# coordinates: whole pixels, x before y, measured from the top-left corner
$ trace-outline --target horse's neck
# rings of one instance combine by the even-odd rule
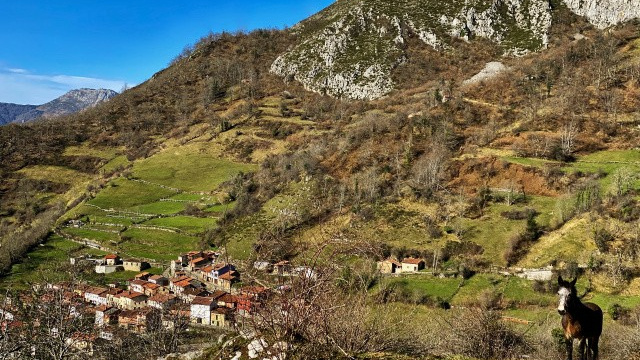
[[[573,318],[575,318],[589,309],[580,301],[580,299],[575,299],[575,301],[572,305],[568,312],[571,316]]]

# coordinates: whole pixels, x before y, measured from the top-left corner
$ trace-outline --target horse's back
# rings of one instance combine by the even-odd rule
[[[586,307],[594,313],[594,316],[599,316],[602,320],[603,314],[602,309],[597,305],[593,303],[589,302],[585,302],[587,303],[583,303]]]
[[[593,334],[598,336],[602,333],[603,317],[603,312],[601,308],[597,305],[593,303],[588,302],[583,305],[588,308],[591,312],[590,321],[590,326],[588,326]]]

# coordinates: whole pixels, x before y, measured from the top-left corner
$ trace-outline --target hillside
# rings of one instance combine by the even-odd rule
[[[0,103],[0,125],[3,125],[12,122],[19,116],[36,108],[36,105],[23,105],[8,103]]]
[[[124,255],[149,260],[156,270],[189,249],[218,249],[240,266],[240,270],[265,282],[251,269],[254,261],[310,263],[322,269],[320,285],[291,294],[327,312],[301,315],[300,326],[330,317],[325,330],[352,346],[348,354],[405,353],[382,339],[391,332],[410,356],[463,354],[474,358],[493,357],[458,348],[460,331],[442,331],[442,322],[476,323],[447,308],[482,309],[482,314],[503,314],[535,325],[534,346],[523,347],[537,359],[557,357],[551,332],[559,320],[548,316],[555,301],[553,281],[531,281],[504,275],[520,268],[552,267],[554,274],[581,275],[580,289],[608,312],[606,326],[631,334],[632,327],[616,322],[609,312],[616,304],[629,311],[628,322],[640,301],[638,259],[640,255],[640,152],[637,141],[640,135],[640,26],[634,21],[599,29],[626,19],[593,12],[589,2],[525,2],[476,1],[468,2],[341,0],[290,30],[207,35],[146,82],[86,111],[40,122],[0,127],[0,261],[4,288],[23,287],[46,273],[57,280],[67,279],[65,272],[53,272],[71,256],[94,252],[80,243],[88,241]],[[427,259],[429,270],[410,276],[384,277],[374,271],[375,262],[391,256],[400,259],[410,256]],[[320,350],[347,357],[343,342],[317,344],[313,333],[278,332],[279,328],[268,334],[289,336],[301,358]],[[621,358],[628,340],[608,338],[604,358]],[[376,323],[407,324],[407,315],[417,336],[402,338],[404,330],[378,330]],[[422,346],[436,336],[446,348]],[[625,2],[610,0],[608,10],[615,13]],[[373,334],[371,343],[360,346],[361,333]],[[341,318],[363,327],[346,326]],[[106,277],[101,282],[122,280]]]

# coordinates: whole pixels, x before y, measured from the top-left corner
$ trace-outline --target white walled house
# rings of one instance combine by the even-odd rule
[[[210,325],[211,323],[211,316],[212,310],[216,307],[216,303],[214,299],[210,297],[202,297],[198,296],[191,302],[190,313],[191,323],[197,324]]]

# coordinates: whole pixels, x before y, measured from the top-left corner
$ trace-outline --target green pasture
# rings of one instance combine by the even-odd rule
[[[65,239],[56,235],[51,235],[43,244],[36,247],[19,263],[13,265],[9,273],[5,276],[0,278],[0,288],[6,289],[13,288],[22,289],[33,283],[41,283],[45,281],[53,282],[58,281],[67,280],[70,276],[68,271],[64,271],[64,266],[69,266],[69,256],[77,256],[85,254],[99,256],[104,255],[104,253],[94,249],[86,248],[81,245]]]
[[[175,217],[154,218],[143,223],[143,225],[150,225],[173,228],[177,228],[195,234],[204,232],[207,228],[215,227],[217,220],[213,218],[201,218],[189,216],[173,216]]]
[[[558,162],[545,159],[525,157],[509,156],[502,156],[501,159],[510,163],[518,164],[519,165],[539,168],[543,168],[549,164],[553,164]]]
[[[118,178],[112,182],[99,192],[95,198],[89,201],[89,203],[104,209],[129,209],[133,207],[154,202],[166,197],[172,196],[176,193],[170,190],[155,186],[122,178]]]
[[[404,289],[415,294],[425,295],[431,298],[439,298],[448,301],[454,297],[462,280],[461,278],[445,278],[441,279],[430,275],[421,275],[411,275],[388,279],[390,285]]]
[[[482,293],[488,291],[500,293],[504,290],[504,276],[497,274],[477,274],[467,280],[465,280],[463,284],[452,301],[452,305],[467,306],[473,304],[477,304]]]
[[[207,196],[198,194],[188,193],[180,193],[170,197],[170,199],[182,201],[195,202],[211,202],[215,201],[211,196]]]
[[[168,261],[174,259],[178,254],[197,249],[199,248],[200,238],[164,231],[132,228],[122,233],[122,236],[129,239],[118,245],[120,249],[129,256],[136,257],[153,259],[159,261]]]
[[[212,154],[192,152],[187,147],[171,149],[160,153],[136,163],[133,168],[133,173],[135,177],[163,185],[188,191],[213,191],[222,183],[230,179],[240,172],[248,172],[255,169],[254,165],[238,163],[223,159]]]
[[[132,225],[135,221],[131,218],[117,216],[114,214],[113,216],[103,215],[87,215],[90,222],[95,223],[102,223],[115,224],[124,226],[128,226]]]
[[[152,203],[143,204],[131,207],[127,210],[143,214],[171,215],[185,210],[186,206],[186,203],[180,202],[162,201],[150,202]]]
[[[69,228],[64,228],[64,232],[69,234],[75,236],[82,238],[86,238],[90,240],[95,240],[96,242],[103,243],[107,245],[111,243],[117,243],[120,239],[118,234],[110,232],[100,231],[90,229],[86,228],[79,228],[67,227]]]
[[[115,170],[119,167],[123,168],[127,166],[131,163],[124,154],[120,156],[117,156],[113,158],[104,165],[102,166],[100,170],[104,172],[109,173]]]
[[[207,212],[219,214],[223,214],[228,211],[232,210],[235,206],[236,202],[235,201],[224,204],[219,204],[213,205],[205,209],[204,211]]]

